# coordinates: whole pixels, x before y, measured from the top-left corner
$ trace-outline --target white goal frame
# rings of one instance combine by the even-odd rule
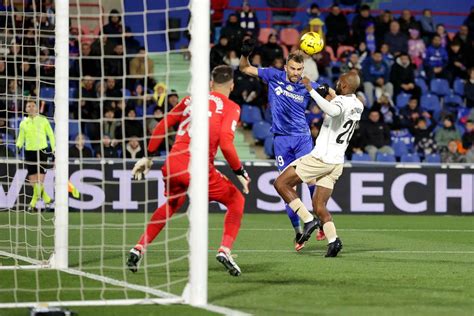
[[[192,112],[191,135],[200,135],[192,138],[190,150],[191,154],[190,172],[191,178],[189,193],[190,200],[189,219],[190,226],[189,237],[189,280],[181,296],[176,295],[155,289],[69,268],[68,263],[68,180],[69,162],[68,151],[69,65],[69,0],[56,0],[55,50],[56,54],[55,65],[56,69],[55,76],[55,124],[56,147],[55,176],[55,221],[54,252],[48,261],[42,261],[11,253],[0,251],[0,256],[6,256],[25,263],[24,265],[0,266],[0,270],[11,270],[52,269],[71,274],[88,278],[112,285],[125,287],[155,296],[157,298],[100,300],[35,302],[0,303],[0,308],[18,308],[54,306],[94,306],[148,304],[165,304],[184,303],[226,315],[246,315],[241,312],[217,306],[209,305],[207,295],[208,261],[208,109],[209,79],[209,64],[210,0],[190,0],[191,16],[200,18],[191,19],[189,28],[191,36],[190,51],[192,55],[191,66],[191,82]]]

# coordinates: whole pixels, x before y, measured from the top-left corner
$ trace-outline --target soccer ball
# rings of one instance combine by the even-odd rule
[[[317,53],[321,51],[324,47],[324,42],[321,36],[316,32],[307,32],[301,37],[300,42],[300,49],[304,52],[309,55],[312,55]]]

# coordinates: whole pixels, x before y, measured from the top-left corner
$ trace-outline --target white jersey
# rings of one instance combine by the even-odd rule
[[[353,94],[344,96],[341,95],[337,96],[330,102],[331,106],[337,106],[341,108],[341,114],[333,117],[326,115],[325,116],[321,129],[317,138],[315,146],[311,153],[312,155],[326,163],[331,164],[340,164],[344,163],[344,156],[350,140],[359,121],[364,108],[363,104]]]

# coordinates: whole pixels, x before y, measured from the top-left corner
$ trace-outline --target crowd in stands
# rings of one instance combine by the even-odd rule
[[[242,40],[252,37],[259,41],[259,46],[249,58],[254,66],[283,68],[287,53],[298,48],[298,37],[308,30],[319,32],[324,38],[326,46],[323,51],[304,60],[305,73],[311,80],[328,83],[333,86],[339,75],[350,70],[357,70],[362,80],[357,96],[364,103],[365,109],[363,120],[355,133],[347,154],[349,159],[360,160],[474,162],[474,6],[456,33],[448,33],[443,24],[438,24],[430,9],[425,9],[420,17],[415,17],[409,9],[402,10],[398,17],[386,10],[377,16],[372,15],[369,5],[358,6],[351,19],[335,4],[328,8],[320,8],[315,2],[307,10],[307,20],[303,22],[292,20],[296,1],[277,1],[267,0],[269,6],[287,6],[288,11],[274,11],[273,28],[262,28],[248,1],[243,1],[242,9],[229,15],[227,21],[223,21],[223,15],[216,10],[212,16],[213,27],[211,57],[211,68],[226,63],[235,69],[236,84],[231,98],[244,107],[259,107],[262,113],[262,120],[271,121],[271,116],[267,115],[269,105],[266,99],[266,86],[262,81],[238,72],[239,51]],[[317,136],[322,119],[322,112],[313,104],[309,104],[307,112],[308,121],[313,137]],[[221,11],[225,9],[224,1],[212,1]],[[288,38],[289,29],[297,30],[294,41]],[[266,152],[271,157],[271,149]]]
[[[306,21],[294,21],[294,11],[274,10],[273,28],[263,27],[248,1],[244,1],[240,10],[233,12],[223,21],[229,2],[213,0],[211,4],[211,40],[210,67],[228,63],[235,71],[235,88],[230,97],[244,108],[251,106],[260,109],[262,120],[271,121],[265,84],[259,79],[246,76],[238,70],[241,42],[250,37],[259,41],[258,47],[249,58],[254,66],[284,68],[286,54],[296,49],[300,34],[309,30],[319,32],[327,43],[323,51],[305,59],[305,74],[312,80],[333,85],[341,73],[351,70],[358,71],[362,80],[357,96],[365,105],[364,119],[354,134],[347,156],[353,160],[414,159],[453,162],[474,162],[474,8],[455,33],[448,33],[443,25],[436,23],[436,18],[429,9],[424,10],[422,16],[416,17],[408,9],[395,16],[388,10],[375,17],[367,5],[359,6],[351,18],[337,5],[322,9],[315,3],[308,8]],[[132,35],[132,30],[122,24],[120,11],[112,10],[107,16],[107,22],[88,34],[71,25],[69,46],[70,56],[70,157],[139,158],[144,154],[144,137],[150,134],[166,112],[180,101],[175,90],[154,79],[155,66],[146,51]],[[0,25],[4,26],[0,40],[0,49],[6,57],[0,61],[0,145],[14,136],[26,97],[38,100],[40,113],[50,117],[54,116],[54,0],[35,0],[24,7],[0,6]],[[307,111],[307,121],[314,139],[318,134],[323,115],[317,106],[310,104]],[[267,0],[269,7],[297,8],[299,1],[281,1]],[[1,146],[0,155],[5,155],[9,147]],[[35,17],[24,12],[42,11]]]

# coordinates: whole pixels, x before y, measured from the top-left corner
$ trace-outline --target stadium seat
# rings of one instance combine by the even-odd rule
[[[430,112],[432,112],[436,119],[439,119],[439,116],[441,112],[441,107],[440,102],[438,96],[437,96],[433,94],[429,93],[421,96],[420,105],[422,108]]]
[[[415,78],[415,84],[420,87],[421,91],[423,95],[427,93],[428,93],[428,87],[425,80],[423,79],[424,78],[419,77]]]
[[[250,126],[256,122],[263,120],[261,111],[259,107],[250,105],[245,105],[244,103],[241,108],[241,120],[244,125],[250,125]]]
[[[271,28],[261,28],[259,32],[258,41],[264,44],[266,44],[268,41],[269,35],[273,33],[273,34],[277,34],[277,32],[275,29]]]
[[[444,97],[444,107],[448,109],[454,109],[457,113],[457,108],[461,106],[463,106],[464,102],[461,96],[460,96],[456,94],[451,94]]]
[[[333,83],[331,79],[323,76],[322,77],[321,75],[317,81],[318,83],[322,85],[322,84],[326,83],[327,84],[331,87],[333,87]]]
[[[394,155],[393,154],[381,153],[377,153],[376,157],[376,161],[381,162],[396,162],[396,159]]]
[[[75,138],[79,133],[79,122],[76,120],[69,120],[69,138],[70,140],[74,140]]]
[[[280,32],[279,37],[282,44],[289,46],[294,46],[299,44],[300,36],[300,34],[298,30],[294,28],[283,28]]]
[[[55,89],[53,88],[44,87],[40,88],[40,98],[47,102],[48,103],[52,103],[54,100],[55,93]]]
[[[445,96],[451,94],[451,89],[450,89],[448,80],[445,79],[435,78],[431,80],[430,84],[430,88],[431,92],[439,96]]]
[[[408,154],[408,148],[406,144],[402,141],[400,141],[392,143],[392,147],[394,150],[396,158],[397,157],[401,157],[404,155]]]
[[[418,163],[420,162],[420,158],[418,154],[412,154],[408,153],[403,155],[402,154],[400,161],[404,163]]]
[[[274,158],[275,156],[274,152],[273,135],[269,135],[271,136],[267,136],[264,141],[264,151],[266,155],[270,158]]]
[[[254,138],[258,141],[263,141],[269,136],[271,136],[271,131],[270,133],[271,125],[267,122],[262,120],[253,124],[252,133]]]
[[[396,97],[396,107],[400,109],[407,105],[411,96],[412,95],[402,92]]]
[[[456,78],[454,81],[453,86],[454,93],[458,94],[456,95],[464,96],[464,90],[465,82],[464,80],[460,78]]]
[[[371,157],[366,153],[354,153],[352,156],[351,162],[352,161],[371,161]]]
[[[430,163],[441,163],[441,156],[438,154],[430,154],[425,156],[425,162]]]
[[[73,87],[69,87],[69,100],[70,102],[77,101],[78,96],[77,93],[77,88]]]

